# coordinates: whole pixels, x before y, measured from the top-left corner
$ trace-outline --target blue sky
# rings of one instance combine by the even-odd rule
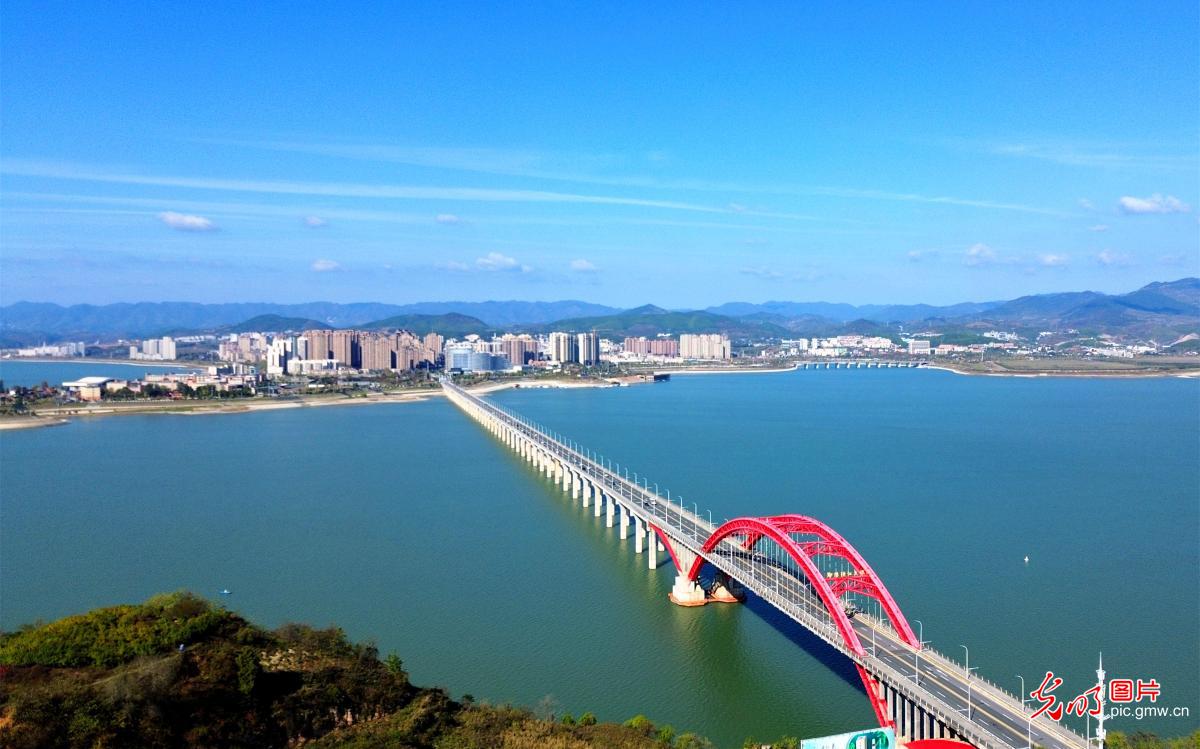
[[[1127,291],[1151,281],[1199,274],[1200,13],[1195,2],[1130,3],[582,4],[31,3],[6,0],[0,14],[0,301],[385,301],[575,298],[623,306],[701,307],[726,301],[803,300],[948,303],[1063,290]]]

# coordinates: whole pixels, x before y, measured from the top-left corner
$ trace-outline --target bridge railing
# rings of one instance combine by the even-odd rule
[[[595,458],[572,447],[569,439],[529,419],[488,401],[483,400],[444,379],[443,384],[508,424],[522,430],[535,439],[545,448],[579,468],[589,467],[588,473],[600,477],[606,488],[617,490],[632,502],[637,502],[638,514],[649,514],[662,521],[660,527],[695,545],[696,553],[715,527],[680,505],[621,474],[619,462],[616,471],[605,465],[606,459],[597,454]]]
[[[1023,698],[998,685],[994,682],[976,673],[969,677],[972,683],[981,687],[981,691],[989,692],[993,698],[1008,699],[1015,703],[1020,703],[1022,713],[1027,715],[1033,713],[1033,708],[1028,706]],[[1034,724],[1045,731],[1059,734],[1064,740],[1085,742],[1086,738],[1070,727],[1044,715],[1034,719]],[[926,646],[922,653],[931,654],[941,659],[945,664],[962,668],[960,664],[936,649]]]

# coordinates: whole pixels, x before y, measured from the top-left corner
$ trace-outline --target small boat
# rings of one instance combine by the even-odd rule
[[[222,589],[218,592],[222,595],[225,596],[231,595],[231,591],[228,589]]]
[[[1024,563],[1027,564],[1030,562],[1028,554],[1024,558]]]

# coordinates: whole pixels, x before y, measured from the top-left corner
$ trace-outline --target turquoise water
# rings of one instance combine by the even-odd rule
[[[400,653],[418,683],[444,685],[457,695],[534,705],[550,694],[561,709],[621,721],[637,713],[738,746],[746,736],[824,735],[871,724],[872,715],[849,663],[758,605],[681,609],[666,602],[671,570],[646,571],[641,557],[450,405],[437,398],[422,403],[198,416],[125,416],[0,435],[0,625],[7,627],[183,587],[212,595],[229,587],[228,605],[270,625],[289,620],[341,624],[352,636]],[[1164,687],[1159,704],[1190,706],[1193,718],[1128,721],[1113,728],[1181,734],[1197,727],[1200,658],[1200,384],[1195,381],[968,378],[937,371],[823,370],[781,374],[676,377],[671,383],[605,390],[507,391],[493,398],[657,480],[716,517],[798,511],[825,519],[859,547],[932,646],[957,657],[964,642],[981,674],[1012,690],[1054,669],[1073,696],[1090,684],[1098,650],[1112,676],[1155,677]]]
[[[185,367],[136,363],[128,364],[82,360],[46,361],[22,361],[0,360],[0,379],[7,385],[15,385],[29,387],[46,382],[53,386],[59,386],[65,381],[69,381],[88,376],[102,376],[122,379],[139,378],[148,373],[160,374],[176,371],[186,371]]]

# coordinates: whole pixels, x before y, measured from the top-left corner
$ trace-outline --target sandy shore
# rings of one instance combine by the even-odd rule
[[[1113,370],[1104,371],[1056,370],[1034,370],[1026,372],[1014,371],[985,371],[961,369],[943,365],[926,365],[922,369],[944,371],[966,376],[1033,378],[1087,378],[1110,379],[1134,379],[1172,377],[1177,378],[1200,378],[1200,369],[1187,371]]]
[[[796,362],[788,366],[782,367],[755,367],[751,366],[739,367],[705,367],[701,366],[672,369],[655,370],[656,374],[684,375],[701,374],[739,374],[778,373],[794,371],[800,368],[801,364]]]
[[[567,389],[617,387],[616,383],[606,381],[586,380],[577,381],[563,380],[538,380],[518,380],[485,384],[466,388],[470,392],[474,394],[485,394],[510,389]]]
[[[0,418],[0,431],[31,429],[68,424],[68,420],[60,418],[48,418],[47,417],[10,417]]]
[[[48,357],[9,357],[0,358],[0,362],[19,363],[35,363],[58,364],[81,366],[92,364],[132,366],[137,367],[174,369],[179,368],[202,370],[211,365],[220,362],[204,362],[173,360],[141,360],[89,357],[58,358]]]
[[[302,408],[315,408],[332,406],[373,405],[416,402],[443,395],[439,390],[429,390],[354,397],[309,396],[293,400],[262,400],[216,402],[192,401],[150,402],[146,403],[85,405],[47,409],[38,412],[40,417],[55,418],[64,423],[68,418],[142,414],[201,415],[229,414]]]

